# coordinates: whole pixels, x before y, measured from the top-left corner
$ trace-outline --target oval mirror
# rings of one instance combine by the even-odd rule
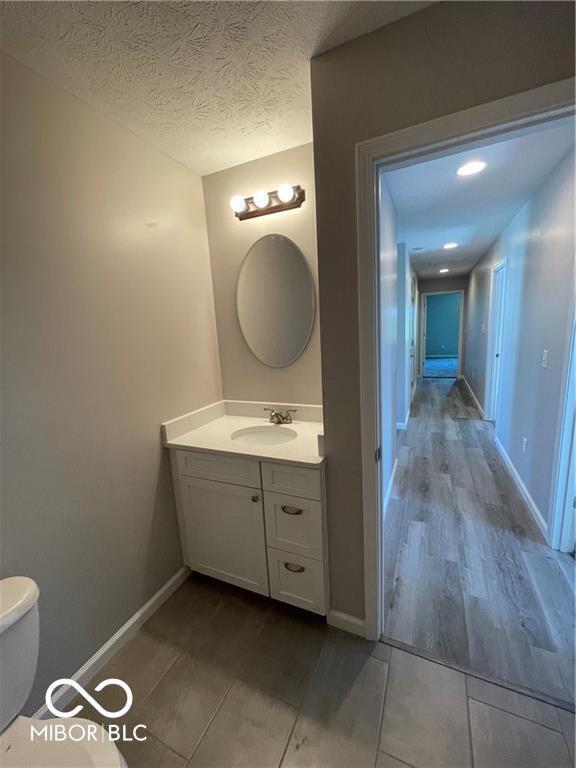
[[[295,361],[305,350],[313,328],[315,315],[315,295],[314,282],[307,263],[301,251],[291,240],[281,235],[274,234],[262,237],[249,249],[240,271],[237,284],[237,310],[239,322],[245,341],[255,356],[266,365],[274,367],[284,367]]]

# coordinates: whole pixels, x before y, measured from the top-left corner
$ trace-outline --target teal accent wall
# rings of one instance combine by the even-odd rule
[[[457,357],[459,346],[459,325],[461,294],[457,293],[428,295],[427,297],[426,342],[426,357]]]

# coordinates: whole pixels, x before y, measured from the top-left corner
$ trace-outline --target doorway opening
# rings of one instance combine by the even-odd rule
[[[370,353],[381,365],[372,373],[378,397],[370,416],[380,415],[376,433],[382,450],[380,520],[373,521],[365,507],[367,623],[378,628],[386,642],[407,647],[486,679],[503,683],[571,708],[574,701],[574,564],[572,558],[551,548],[549,504],[566,358],[569,346],[566,319],[572,305],[574,231],[571,210],[574,191],[574,125],[571,109],[552,119],[462,141],[448,148],[429,147],[400,160],[382,140],[387,161],[379,161],[375,147],[369,160],[378,173],[378,264],[380,354]],[[425,365],[435,354],[428,344],[430,295],[448,295],[462,291],[459,307],[460,333],[455,376],[429,376]],[[390,365],[391,241],[396,243],[398,333],[396,373]],[[420,330],[414,351],[408,328],[418,313]],[[390,407],[407,399],[385,397],[391,391],[407,394],[408,412]],[[458,171],[474,162],[487,171],[470,177]],[[368,402],[363,401],[363,435],[375,427],[367,425]],[[374,533],[381,549],[374,551],[367,539]],[[417,359],[416,387],[412,388],[413,355]],[[366,269],[359,280],[368,287],[370,272]],[[361,306],[361,329],[370,314]],[[365,456],[363,479],[372,478]],[[380,580],[376,587],[369,577],[376,573]]]
[[[462,337],[463,327],[463,305],[464,291],[444,291],[446,292],[422,293],[422,340],[421,347],[423,354],[420,372],[423,378],[457,378],[461,372]]]

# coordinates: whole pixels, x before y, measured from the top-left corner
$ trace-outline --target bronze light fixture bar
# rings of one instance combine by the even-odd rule
[[[241,211],[235,211],[235,215],[240,221],[270,214],[284,211],[300,207],[305,200],[305,190],[299,185],[293,185],[293,198],[287,202],[283,202],[278,195],[279,190],[275,190],[268,193],[268,203],[261,207],[257,206],[254,200],[254,196],[244,198],[245,208]]]

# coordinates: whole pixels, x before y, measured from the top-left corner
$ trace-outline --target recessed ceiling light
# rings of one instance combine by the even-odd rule
[[[486,166],[486,162],[477,160],[479,161],[471,161],[461,166],[457,170],[457,174],[460,176],[468,176],[476,174],[484,170]]]
[[[439,270],[440,275],[441,274],[444,273],[448,273],[450,270],[447,268],[443,268]]]
[[[446,250],[450,250],[458,247],[458,243],[454,242],[448,242],[443,245],[443,249]]]

